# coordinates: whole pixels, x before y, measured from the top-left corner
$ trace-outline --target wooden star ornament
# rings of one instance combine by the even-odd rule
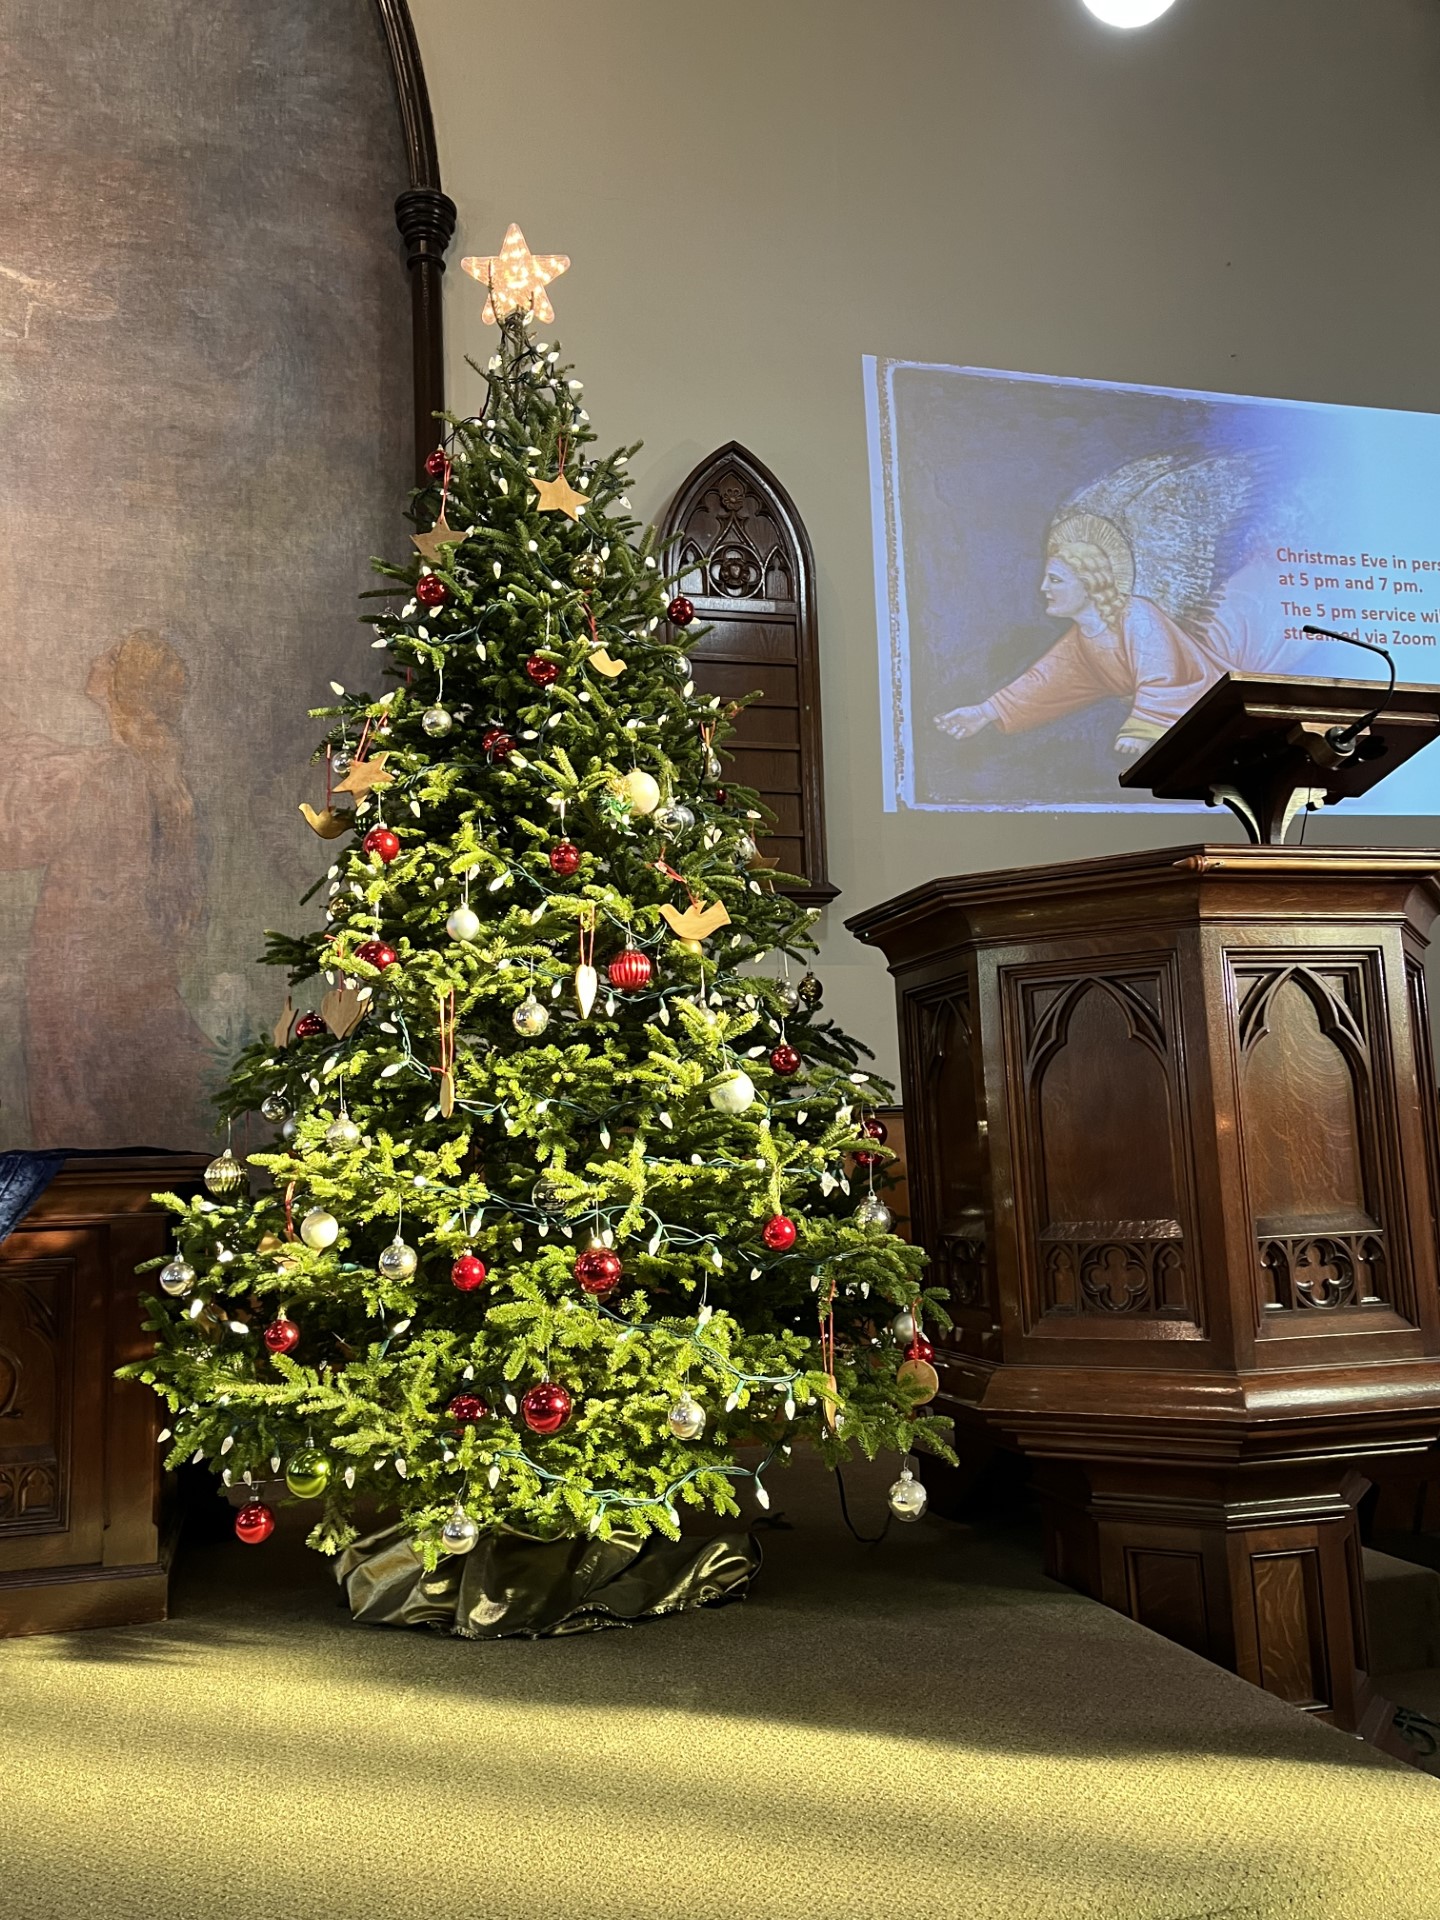
[[[586,495],[572,487],[563,471],[550,481],[532,477],[531,482],[537,493],[537,506],[540,511],[557,511],[563,513],[573,521],[577,521],[588,503]]]
[[[481,317],[488,323],[498,323],[512,312],[528,310],[537,320],[548,323],[556,317],[545,287],[570,267],[568,256],[532,254],[517,223],[510,224],[498,256],[470,256],[461,260],[462,269],[490,289]]]
[[[411,535],[412,543],[425,561],[433,567],[440,565],[440,549],[445,546],[454,547],[460,544],[465,537],[464,533],[449,526],[443,514],[429,532]]]
[[[384,763],[388,754],[382,751],[354,761],[344,779],[336,783],[333,789],[333,793],[348,793],[360,798],[377,788],[393,783],[394,776],[386,770]]]

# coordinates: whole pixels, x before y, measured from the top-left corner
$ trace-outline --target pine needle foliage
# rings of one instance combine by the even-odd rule
[[[328,1476],[310,1543],[328,1553],[354,1538],[359,1504],[397,1510],[430,1565],[457,1505],[485,1530],[677,1532],[684,1504],[734,1514],[746,1487],[764,1503],[764,1469],[807,1436],[834,1465],[852,1451],[946,1449],[943,1423],[914,1406],[890,1321],[904,1307],[944,1324],[938,1297],[920,1292],[923,1252],[855,1219],[863,1119],[886,1096],[858,1045],[796,997],[775,966],[804,965],[812,919],[751,862],[763,819],[754,793],[717,784],[714,758],[733,711],[697,694],[666,611],[671,587],[653,536],[630,516],[624,451],[596,459],[579,383],[525,315],[504,322],[479,415],[448,422],[449,476],[414,496],[415,525],[428,531],[442,506],[457,541],[405,567],[380,562],[382,608],[370,616],[388,687],[376,697],[337,689],[322,752],[383,764],[393,779],[363,796],[324,880],[325,927],[302,938],[269,934],[267,957],[313,995],[351,988],[366,997],[358,1025],[245,1050],[221,1099],[230,1117],[287,1106],[286,1136],[248,1158],[264,1179],[231,1199],[165,1197],[194,1289],[148,1302],[155,1356],[135,1369],[169,1404],[173,1461],[202,1458],[269,1501],[296,1455],[321,1453]],[[523,1394],[548,1379],[573,1396],[570,1419],[548,1437],[526,1425]],[[730,925],[687,946],[661,916],[690,900],[726,908]],[[624,1265],[620,1288],[600,1299],[576,1284],[576,1254],[598,1244]],[[563,474],[586,498],[578,518],[540,508],[535,482]],[[629,946],[650,958],[650,981],[629,991],[607,985],[606,965]],[[575,972],[591,927],[600,992],[587,1018],[576,1001]],[[756,1090],[745,1111],[719,1111],[711,1093],[739,1070]],[[705,1409],[703,1433],[677,1438],[668,1416],[687,1392]],[[637,769],[659,784],[661,807],[638,812],[620,782]],[[296,1230],[317,1209],[340,1223],[333,1245],[313,1248]],[[413,1273],[385,1275],[379,1256],[398,1237],[416,1253]],[[301,1330],[293,1352],[271,1355],[261,1335],[278,1318]],[[451,1263],[469,1253],[485,1261],[485,1285],[459,1291]],[[532,994],[550,1017],[541,1033],[517,1032],[515,1009]],[[365,852],[364,836],[383,823],[400,841],[388,864]],[[761,1233],[777,1214],[796,1223],[795,1245],[771,1251]],[[581,850],[573,875],[554,872],[549,851],[563,838]],[[802,1056],[798,1074],[775,1072],[768,1056],[783,1038]],[[454,938],[446,922],[467,901],[480,923],[474,938]],[[459,1393],[479,1398],[484,1416],[459,1426],[449,1407]],[[625,671],[598,671],[597,647]],[[359,1137],[335,1141],[344,1114]]]

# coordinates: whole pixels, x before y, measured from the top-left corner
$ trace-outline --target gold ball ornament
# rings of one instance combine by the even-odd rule
[[[305,1245],[314,1251],[322,1251],[332,1246],[338,1238],[340,1229],[337,1219],[326,1210],[317,1208],[308,1211],[300,1223],[300,1236]]]
[[[578,554],[571,564],[570,575],[572,582],[583,590],[589,590],[599,585],[604,578],[605,564],[598,551],[591,549]]]
[[[305,1448],[296,1453],[287,1464],[285,1473],[286,1485],[291,1493],[301,1499],[318,1499],[326,1491],[332,1472],[329,1456],[316,1448]]]
[[[703,941],[696,939],[682,939],[677,943],[681,950],[693,955],[703,955],[704,951]]]
[[[216,1199],[230,1198],[247,1185],[247,1176],[244,1168],[235,1158],[231,1149],[228,1145],[222,1153],[210,1162],[204,1172],[203,1178],[206,1189]]]

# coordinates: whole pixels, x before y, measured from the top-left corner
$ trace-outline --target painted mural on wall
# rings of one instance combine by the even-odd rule
[[[372,0],[221,0],[193,9],[153,0],[13,0],[0,73],[0,433],[0,659],[0,1146],[204,1145],[214,1136],[208,1096],[235,1048],[275,1021],[282,983],[255,963],[265,927],[305,925],[298,903],[324,859],[295,806],[317,797],[307,707],[323,703],[332,677],[363,685],[369,660],[356,609],[371,554],[399,548],[409,461],[409,306],[391,208],[406,172],[385,48]]]

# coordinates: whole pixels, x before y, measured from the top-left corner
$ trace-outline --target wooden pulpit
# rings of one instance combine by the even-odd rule
[[[913,1226],[953,1304],[954,1332],[936,1339],[943,1400],[962,1432],[982,1424],[1034,1458],[1053,1575],[1339,1726],[1375,1735],[1389,1715],[1369,1686],[1357,1511],[1368,1461],[1426,1450],[1440,1434],[1440,1302],[1437,1298],[1437,1106],[1422,957],[1440,902],[1440,852],[1285,846],[1282,762],[1314,805],[1330,778],[1304,742],[1346,729],[1331,682],[1224,683],[1148,753],[1132,775],[1159,781],[1184,762],[1196,796],[1251,804],[1255,845],[1200,845],[934,881],[849,921],[859,938],[882,947],[898,984]],[[1440,731],[1440,692],[1405,688],[1407,743]],[[1402,757],[1375,751],[1385,723],[1357,731],[1365,757],[1347,763],[1352,783]],[[1211,778],[1197,749],[1197,724],[1216,740]],[[1346,695],[1361,720],[1374,686]]]

